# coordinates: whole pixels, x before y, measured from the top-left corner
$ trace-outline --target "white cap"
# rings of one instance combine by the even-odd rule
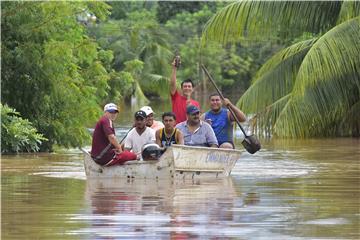
[[[108,111],[109,112],[114,112],[114,111],[118,112],[118,108],[116,104],[112,103],[109,103],[105,105],[104,108],[104,112]]]
[[[149,106],[143,106],[140,110],[144,111],[146,113],[146,117],[147,116],[152,113],[154,113],[151,107]]]

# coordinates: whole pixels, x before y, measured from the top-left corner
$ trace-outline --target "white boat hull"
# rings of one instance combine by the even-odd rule
[[[159,160],[153,161],[129,161],[122,165],[118,165],[109,167],[103,167],[94,162],[89,153],[85,154],[84,165],[87,178],[118,178],[131,179],[135,178],[148,179],[169,179],[173,178],[178,179],[220,178],[228,177],[236,162],[240,157],[241,151],[237,150],[187,146],[179,145],[173,145],[161,156]]]

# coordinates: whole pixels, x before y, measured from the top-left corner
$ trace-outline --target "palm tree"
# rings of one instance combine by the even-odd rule
[[[126,19],[116,20],[111,20],[98,26],[95,26],[92,30],[97,37],[104,48],[113,50],[115,58],[113,68],[118,71],[124,71],[131,74],[133,80],[134,92],[137,100],[144,103],[148,101],[143,92],[148,92],[162,96],[168,96],[168,81],[166,77],[170,75],[169,66],[173,54],[170,50],[169,41],[169,36],[159,24],[155,21],[155,12],[144,10],[142,11],[132,12],[128,14]]]
[[[273,2],[243,1],[230,4],[217,13],[206,25],[203,34],[203,42],[214,41],[225,43],[246,40],[270,39],[275,36],[279,37],[293,38],[305,32],[310,32],[313,37],[298,42],[282,50],[269,59],[257,73],[251,85],[237,103],[245,112],[254,114],[255,126],[258,134],[265,134],[283,137],[307,137],[360,135],[360,2],[353,1],[337,2]]]

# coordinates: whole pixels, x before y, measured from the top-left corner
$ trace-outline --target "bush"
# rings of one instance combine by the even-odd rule
[[[12,109],[5,105],[0,104],[1,112],[1,152],[3,153],[34,152],[39,150],[39,146],[42,142],[48,140],[41,134],[37,133],[37,129],[33,127],[31,122],[26,119],[22,119],[19,113],[14,109]]]

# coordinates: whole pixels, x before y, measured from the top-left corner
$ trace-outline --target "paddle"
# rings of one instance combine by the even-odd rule
[[[234,112],[230,107],[226,106],[230,112],[243,133],[245,137],[243,141],[242,140],[242,144],[247,151],[252,154],[253,154],[261,149],[261,146],[259,141],[255,135],[247,135],[245,131],[241,125],[240,122],[236,116]],[[220,96],[223,101],[224,99],[224,97],[209,73],[205,67],[204,65],[201,65],[202,68],[205,73],[213,85]]]
[[[123,144],[122,143],[125,139],[129,133],[134,127],[131,127],[124,136],[119,143],[119,144]]]

